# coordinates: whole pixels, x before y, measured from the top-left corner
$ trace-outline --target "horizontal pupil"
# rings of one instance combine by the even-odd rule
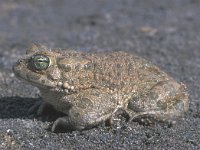
[[[49,62],[47,60],[43,59],[37,59],[38,62]]]
[[[40,61],[35,61],[38,62],[49,62],[45,60],[38,60]]]
[[[42,56],[34,56],[36,57],[32,57],[32,64],[33,64],[35,69],[39,70],[43,70],[47,69],[50,62],[48,57]]]

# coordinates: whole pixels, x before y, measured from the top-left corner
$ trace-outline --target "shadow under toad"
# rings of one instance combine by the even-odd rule
[[[39,98],[35,98],[17,97],[4,97],[0,98],[0,118],[3,119],[19,118],[24,119],[31,119],[35,118],[39,120],[46,121],[54,121],[59,117],[64,115],[63,113],[56,111],[53,109],[52,109],[45,113],[39,116],[37,115],[37,111],[30,113],[29,114],[29,109],[37,102],[41,101],[43,99]]]

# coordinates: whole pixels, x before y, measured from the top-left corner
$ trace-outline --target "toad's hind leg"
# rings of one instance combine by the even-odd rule
[[[127,111],[131,117],[130,116],[131,120],[146,124],[149,124],[157,122],[170,122],[175,121],[176,118],[180,116],[185,112],[188,110],[188,95],[186,91],[186,87],[182,84],[179,84],[173,80],[169,80],[167,81],[163,81],[158,83],[149,90],[142,93],[140,95],[134,96],[132,98],[129,102],[127,107]]]

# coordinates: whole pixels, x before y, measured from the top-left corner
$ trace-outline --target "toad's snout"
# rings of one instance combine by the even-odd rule
[[[27,75],[23,74],[23,69],[24,71],[23,66],[24,61],[21,59],[20,59],[15,63],[14,64],[12,68],[13,71],[15,75],[16,76],[20,78],[26,78],[26,76]]]

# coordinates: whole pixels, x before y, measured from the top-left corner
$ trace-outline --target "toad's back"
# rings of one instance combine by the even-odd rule
[[[149,62],[139,57],[125,52],[119,51],[120,52],[104,53],[92,54],[88,53],[84,54],[78,56],[79,62],[83,58],[88,60],[80,70],[76,69],[75,71],[70,73],[73,74],[74,78],[79,79],[80,87],[82,83],[86,86],[88,84],[93,87],[109,89],[109,90],[114,91],[116,90],[125,93],[141,92],[141,90],[147,90],[153,87],[153,86],[161,81],[170,80],[171,78],[165,73],[155,66]],[[73,68],[77,68],[77,65]]]

